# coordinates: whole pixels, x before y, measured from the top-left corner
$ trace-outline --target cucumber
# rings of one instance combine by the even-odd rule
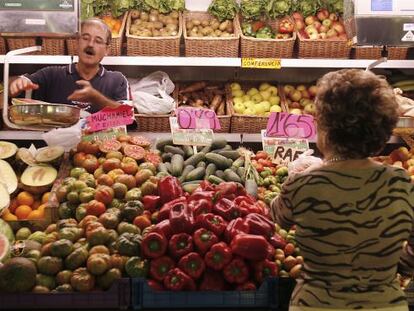
[[[187,181],[191,181],[203,179],[205,174],[206,169],[202,167],[198,167],[193,170],[186,176],[185,180]]]
[[[171,139],[159,139],[156,144],[155,146],[157,150],[164,151],[164,147],[167,145],[171,145],[173,144],[173,140]]]
[[[203,147],[200,152],[202,152],[206,154],[206,153],[210,152],[211,148],[212,150],[211,145],[206,145],[208,146]]]
[[[214,175],[210,175],[207,180],[212,183],[215,184],[219,184],[225,182],[224,180]]]
[[[204,161],[200,161],[197,165],[196,167],[201,167],[206,168],[206,163]]]
[[[192,181],[188,181],[181,184],[184,185],[197,184],[201,184],[200,183],[204,181],[202,180],[194,180]]]
[[[182,148],[169,145],[168,145],[164,147],[164,151],[167,152],[169,152],[173,154],[179,154],[184,157],[184,152]]]
[[[204,160],[205,158],[205,154],[201,152],[198,153],[192,156],[186,160],[184,161],[184,165],[191,165],[196,166],[199,162]]]
[[[178,178],[180,182],[184,182],[186,177],[195,167],[191,165],[188,165],[187,167],[186,165],[182,172],[181,176]]]
[[[231,170],[236,173],[237,173],[237,170],[238,168],[234,166],[231,166],[230,169]]]
[[[161,171],[157,173],[156,177],[161,179],[162,178],[167,177],[165,176],[169,176],[171,175],[167,172],[161,172]]]
[[[211,149],[217,149],[224,148],[227,144],[227,143],[226,139],[221,139],[215,138],[217,139],[214,139],[211,145]]]
[[[234,171],[230,169],[226,169],[224,172],[224,178],[226,181],[233,182],[237,182],[241,183],[242,181],[240,177]]]
[[[240,157],[233,162],[233,166],[238,167],[236,168],[241,167],[244,165],[245,159],[242,155],[241,157]]]
[[[170,162],[166,162],[164,163],[167,169],[168,173],[170,173],[171,175],[172,170],[172,166]]]
[[[229,168],[232,164],[233,162],[232,160],[218,154],[212,153],[207,153],[205,157],[208,162],[213,163],[220,169],[225,169]]]
[[[170,162],[172,158],[173,154],[169,152],[165,153],[163,153],[161,159],[162,157],[163,162]]]
[[[161,163],[157,166],[157,170],[160,172],[164,173],[168,173],[168,167],[167,169],[166,163]]]
[[[221,179],[224,179],[224,172],[221,170],[216,170],[215,175]]]
[[[187,184],[182,186],[182,189],[186,192],[190,194],[194,192],[199,186],[199,183],[190,183],[192,184]]]
[[[190,146],[185,145],[182,147],[184,152],[185,158],[187,158],[191,157],[194,153],[193,148]]]
[[[243,182],[245,178],[245,169],[244,167],[240,167],[238,168],[237,169],[237,173],[242,180]]]
[[[216,165],[213,163],[211,163],[207,165],[206,169],[205,178],[203,179],[208,179],[209,176],[214,174],[216,171]]]
[[[234,161],[238,159],[240,156],[239,152],[236,150],[225,150],[218,152],[218,154],[230,159],[234,160]]]
[[[251,195],[256,198],[257,198],[258,185],[254,179],[247,179],[245,182],[245,187],[247,194]]]
[[[227,144],[224,148],[221,149],[225,150],[229,150],[229,151],[233,150],[233,147],[231,145]]]
[[[179,154],[175,154],[172,156],[171,163],[171,171],[172,175],[177,177],[181,176],[184,166],[184,157]]]

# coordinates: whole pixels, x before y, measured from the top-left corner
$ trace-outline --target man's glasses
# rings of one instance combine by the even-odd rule
[[[90,35],[85,34],[80,36],[80,39],[86,43],[88,43],[92,41],[93,44],[103,46],[103,45],[107,45],[107,42],[103,39],[99,37],[92,38]]]

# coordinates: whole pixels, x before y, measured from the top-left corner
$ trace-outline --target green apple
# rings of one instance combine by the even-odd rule
[[[271,106],[270,102],[265,100],[265,101],[260,102],[259,104],[263,106],[265,111],[269,111]]]
[[[275,105],[279,105],[280,103],[280,97],[278,96],[271,96],[268,100],[272,106]]]
[[[245,115],[255,115],[255,111],[254,108],[248,108],[242,113]]]
[[[260,93],[257,93],[251,97],[252,101],[256,102],[254,103],[258,103],[264,100],[263,99],[263,98]]]
[[[241,90],[232,90],[232,93],[233,97],[241,97],[246,94]]]
[[[282,110],[280,106],[278,105],[272,105],[270,108],[270,112],[282,112]]]
[[[287,95],[294,91],[295,89],[295,87],[291,85],[285,85],[284,87],[284,91],[286,95]]]
[[[314,103],[311,103],[307,105],[304,108],[304,113],[313,115],[316,114],[316,107]]]
[[[268,100],[271,96],[271,93],[268,91],[261,91],[260,94],[264,100]]]
[[[249,96],[252,96],[259,93],[258,89],[256,88],[252,88],[248,90],[247,93]]]
[[[246,101],[248,102],[244,102],[245,109],[246,108],[248,108],[253,109],[255,105],[255,102],[251,101]]]
[[[297,102],[299,102],[302,98],[302,93],[300,91],[296,90],[292,91],[289,95],[291,100]]]
[[[265,112],[265,107],[260,103],[259,103],[254,106],[255,112],[255,114],[259,115],[265,113],[266,111]]]
[[[299,101],[299,102],[302,107],[305,107],[310,104],[313,104],[313,101],[309,99],[303,98]]]
[[[271,113],[269,112],[265,112],[264,115],[265,117],[269,117]]]
[[[296,88],[296,90],[300,91],[307,90],[307,87],[304,85],[298,85]]]
[[[243,104],[243,99],[240,97],[237,97],[233,98],[233,101],[234,105],[239,104]]]
[[[250,96],[246,94],[247,95],[245,95],[241,97],[244,103],[245,102],[250,101],[251,100],[251,96]]]
[[[234,103],[234,108],[235,112],[239,114],[243,114],[243,113],[245,110],[246,109],[243,103],[236,103],[235,105]]]
[[[275,86],[271,86],[266,90],[270,92],[272,96],[274,96],[278,94],[278,88]]]
[[[263,91],[268,89],[271,85],[268,83],[261,83],[259,87],[259,91]]]
[[[230,88],[231,86],[232,91],[237,90],[241,90],[241,87],[239,83],[231,83]]]
[[[289,113],[293,114],[300,115],[302,114],[302,110],[297,108],[292,108],[294,109],[290,109]]]

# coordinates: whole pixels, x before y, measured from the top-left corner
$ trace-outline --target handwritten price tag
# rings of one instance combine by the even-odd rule
[[[249,68],[268,69],[281,69],[281,59],[271,58],[242,58],[241,61],[241,67],[244,68]]]
[[[216,114],[213,110],[207,109],[187,107],[181,107],[176,110],[177,120],[178,118],[178,124],[181,129],[191,129],[202,128],[217,129],[221,129],[221,126],[219,120],[216,115]]]
[[[179,128],[178,121],[177,117],[170,117],[170,126],[172,135],[173,143],[177,145],[203,146],[209,145],[213,142],[214,138],[214,133],[212,129],[203,128],[193,129],[185,129]]]
[[[94,132],[116,127],[126,125],[132,124],[134,119],[133,107],[126,105],[122,105],[115,109],[109,108],[105,108],[98,112],[87,117],[88,127],[89,127],[88,131]]]
[[[266,132],[268,137],[282,137],[303,138],[311,140],[316,138],[316,133],[314,121],[312,115],[298,115],[280,112],[276,113],[271,113],[267,126]]]

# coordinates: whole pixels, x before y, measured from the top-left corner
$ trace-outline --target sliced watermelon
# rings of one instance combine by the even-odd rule
[[[145,149],[139,146],[133,145],[126,145],[123,150],[125,155],[139,161],[140,160],[144,159],[146,153]]]
[[[100,142],[99,145],[99,150],[104,153],[107,153],[111,151],[116,151],[120,150],[122,146],[121,142],[120,142],[116,140],[107,140],[109,141]]]
[[[10,258],[10,243],[6,235],[0,233],[0,263],[3,263]]]
[[[132,144],[146,148],[150,146],[151,144],[151,142],[146,138],[142,136],[134,136],[130,138],[129,142]]]

